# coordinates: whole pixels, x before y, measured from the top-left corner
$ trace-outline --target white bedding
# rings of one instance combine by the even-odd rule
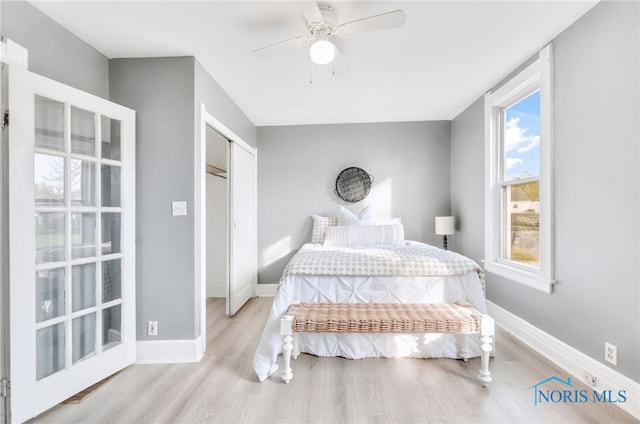
[[[417,303],[470,302],[481,312],[486,314],[486,305],[479,275],[474,269],[461,274],[451,275],[421,275],[399,276],[377,275],[310,275],[293,273],[288,271],[284,273],[259,345],[254,358],[254,369],[261,382],[277,371],[277,357],[281,350],[281,341],[279,333],[279,321],[291,303],[335,302],[356,303]],[[432,334],[334,334],[330,333],[320,334],[299,333],[298,338],[300,352],[322,356],[338,356],[354,359],[369,357],[434,357],[459,358],[461,336]],[[476,335],[470,335],[468,347],[474,357],[480,355]],[[307,244],[300,251],[324,250],[328,248]],[[414,246],[423,244],[412,242]],[[368,249],[358,248],[362,252]]]

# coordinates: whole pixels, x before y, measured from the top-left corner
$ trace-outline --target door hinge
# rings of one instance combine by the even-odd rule
[[[0,397],[4,397],[4,398],[8,397],[9,393],[10,386],[9,384],[9,380],[3,377],[0,381]]]
[[[5,110],[3,113],[2,122],[2,128],[4,128],[8,126],[9,124],[9,110]]]

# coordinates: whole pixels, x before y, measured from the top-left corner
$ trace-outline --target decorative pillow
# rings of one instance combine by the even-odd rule
[[[340,226],[335,226],[327,228],[323,246],[369,246],[384,245],[399,246],[404,244],[404,229],[402,224],[392,224],[390,225],[362,225]]]
[[[338,226],[355,225],[369,225],[373,224],[373,218],[371,210],[368,204],[362,209],[358,215],[355,214],[348,209],[342,206],[338,218]]]
[[[313,220],[313,224],[312,235],[311,243],[318,244],[323,244],[325,237],[325,232],[327,228],[332,227],[338,225],[338,219],[334,217],[327,217],[316,215],[312,215]]]

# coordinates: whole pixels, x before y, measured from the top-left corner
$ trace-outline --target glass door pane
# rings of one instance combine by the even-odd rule
[[[95,234],[96,230],[96,214],[92,212],[86,212],[82,213],[71,213],[71,232],[72,258],[79,258],[96,256]]]
[[[96,175],[95,168],[95,164],[92,162],[75,159],[71,159],[70,164],[71,200],[73,206],[95,206],[95,182]]]
[[[103,340],[103,350],[107,350],[121,343],[121,305],[116,305],[116,306],[103,310],[103,328],[102,332]]]
[[[59,102],[35,95],[35,147],[39,147],[59,151],[64,151],[64,104]]]
[[[96,305],[96,263],[91,263],[72,267],[72,311],[76,312]]]
[[[121,128],[120,121],[103,116],[101,120],[102,138],[102,142],[101,146],[102,152],[102,158],[115,160],[119,161],[121,158],[121,148],[120,144],[121,136]]]
[[[65,268],[56,268],[58,269],[45,270],[36,272],[36,291],[35,308],[36,322],[40,322],[61,316],[65,314]]]
[[[36,212],[35,216],[36,258],[36,263],[41,264],[51,262],[57,262],[65,260],[65,213],[53,212]]]
[[[75,363],[89,356],[93,356],[95,353],[96,327],[96,317],[95,313],[93,313],[73,319],[72,330],[72,362]]]
[[[95,114],[72,106],[71,109],[71,152],[73,153],[91,156],[95,156]]]
[[[34,178],[35,200],[36,206],[61,206],[64,204],[65,186],[64,181],[65,173],[64,158],[60,156],[56,156],[44,154],[34,154]]]
[[[121,179],[120,166],[102,165],[102,206],[107,207],[117,207],[121,206]]]
[[[106,303],[121,298],[121,259],[103,262],[103,290],[102,303]]]
[[[103,255],[115,253],[121,253],[121,213],[103,213],[101,218],[102,220],[102,253]]]
[[[55,325],[43,328],[36,331],[36,379],[40,380],[65,368],[65,323],[60,323]]]

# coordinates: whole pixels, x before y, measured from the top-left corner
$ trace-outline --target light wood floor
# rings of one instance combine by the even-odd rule
[[[37,423],[263,423],[281,422],[296,423],[312,422],[335,423],[377,422],[386,423],[499,423],[566,422],[621,423],[637,421],[616,406],[590,403],[533,405],[533,394],[527,388],[553,375],[566,379],[566,373],[501,330],[497,334],[497,353],[490,366],[495,381],[487,388],[482,388],[475,379],[480,360],[461,361],[446,359],[374,359],[350,360],[339,358],[321,358],[302,354],[294,364],[295,377],[287,386],[276,377],[259,384],[252,368],[253,356],[272,303],[272,298],[253,298],[234,318],[224,317],[224,300],[211,298],[208,303],[207,352],[199,364],[133,365],[122,371],[79,404],[59,405],[31,421]]]

